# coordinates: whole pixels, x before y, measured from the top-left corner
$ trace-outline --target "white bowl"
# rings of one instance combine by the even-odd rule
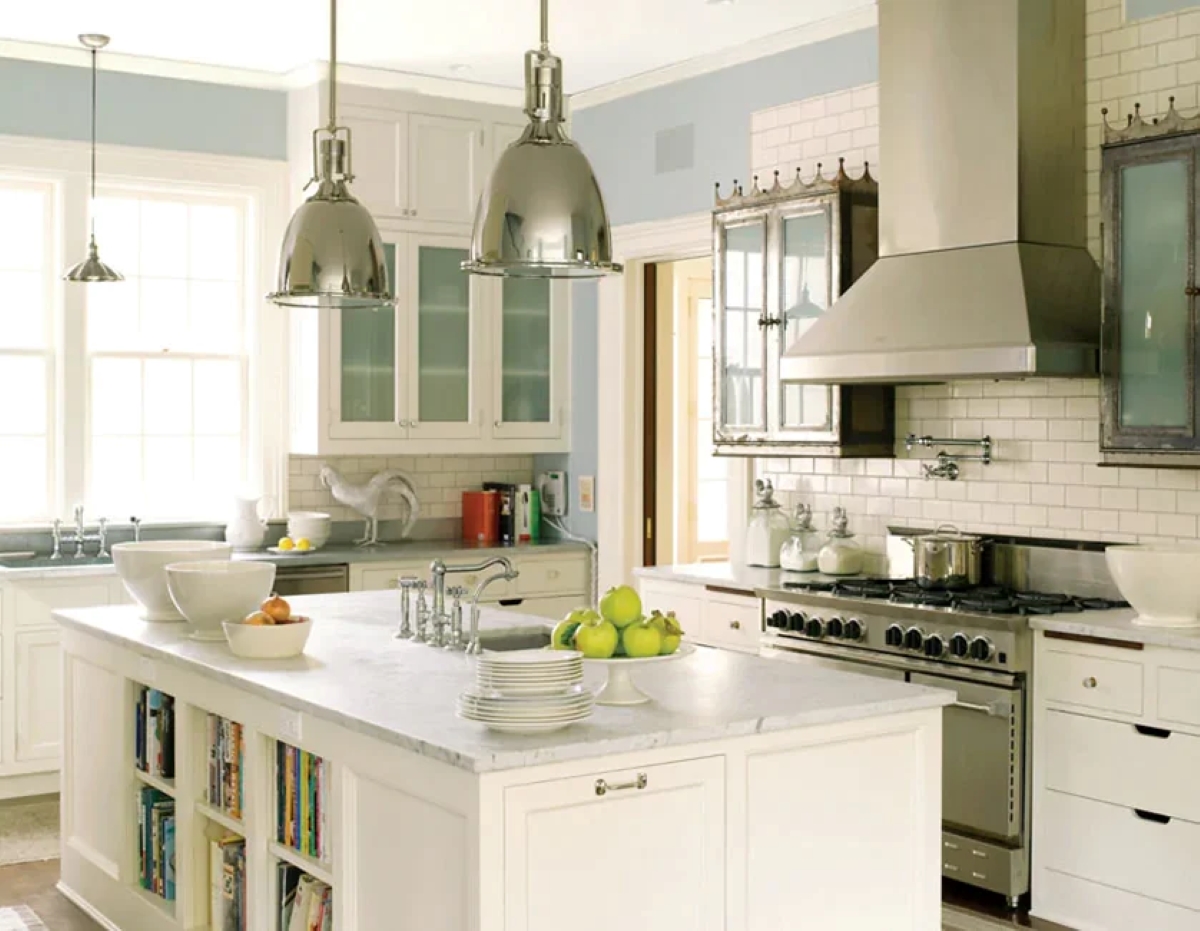
[[[300,655],[303,651],[312,629],[312,622],[309,617],[297,622],[265,626],[251,625],[238,622],[224,622],[222,626],[232,652],[239,657],[261,659],[282,659]]]
[[[312,545],[312,549],[318,549],[328,541],[332,531],[332,518],[327,514],[320,512],[289,512],[288,516],[287,527],[288,536],[295,541],[303,537],[308,539]]]
[[[114,565],[129,594],[141,607],[141,618],[150,621],[180,621],[182,618],[170,596],[164,567],[168,564],[197,560],[230,560],[233,547],[227,542],[192,540],[119,542],[111,547]]]
[[[166,568],[169,592],[177,608],[192,627],[192,636],[197,639],[223,639],[222,621],[239,621],[257,608],[272,593],[276,567],[273,563],[256,561],[234,562],[202,561],[170,564]]]
[[[1122,595],[1138,613],[1135,623],[1147,626],[1176,627],[1200,627],[1200,544],[1138,544],[1134,545],[1114,545],[1106,548],[1106,558],[1110,572]]]

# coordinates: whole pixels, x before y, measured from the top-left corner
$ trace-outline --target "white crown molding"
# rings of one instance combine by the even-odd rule
[[[364,66],[338,63],[338,83],[387,90],[395,90],[480,103],[512,107],[523,106],[523,93],[522,89]],[[312,86],[326,79],[328,72],[328,62],[316,61],[296,68],[281,76],[280,86],[290,90]]]
[[[125,54],[119,52],[105,51],[100,58],[100,70],[217,84],[276,90],[285,88],[284,75],[269,72]],[[82,48],[4,39],[0,39],[0,58],[5,58],[85,68],[89,67],[88,53]]]
[[[669,84],[706,74],[806,45],[875,27],[877,23],[877,9],[873,0],[864,0],[864,6],[847,14],[822,20],[770,35],[738,46],[695,58],[571,95],[572,110],[577,111]]]

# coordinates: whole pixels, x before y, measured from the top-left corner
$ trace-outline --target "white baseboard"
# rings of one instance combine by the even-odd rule
[[[111,922],[61,880],[56,885],[57,890],[65,897],[82,910],[95,922],[108,931],[123,931],[119,927]]]

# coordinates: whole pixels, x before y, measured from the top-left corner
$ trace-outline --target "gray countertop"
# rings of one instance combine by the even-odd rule
[[[1096,638],[1124,641],[1177,649],[1200,650],[1200,627],[1188,628],[1175,628],[1153,627],[1135,624],[1136,612],[1126,609],[1031,617],[1029,623],[1032,629]]]
[[[393,591],[297,597],[292,604],[315,621],[305,656],[290,660],[258,661],[235,658],[223,644],[187,639],[182,625],[142,622],[134,606],[58,611],[54,617],[65,627],[107,640],[135,652],[259,694],[286,707],[310,713],[369,736],[474,772],[489,772],[818,725],[943,706],[954,699],[950,692],[706,648],[672,662],[642,667],[635,672],[636,683],[655,701],[632,708],[598,706],[592,718],[558,733],[533,736],[501,735],[455,717],[455,698],[473,679],[472,659],[393,638],[398,604]],[[483,622],[487,628],[544,629],[546,621],[506,612],[484,611]],[[589,685],[602,683],[604,671],[586,663]]]
[[[234,554],[234,559],[269,561],[281,566],[321,566],[450,558],[482,558],[499,555],[513,556],[587,552],[588,548],[582,544],[565,541],[551,541],[505,546],[471,544],[456,540],[419,540],[384,544],[371,548],[341,545],[333,545],[303,554],[279,555],[264,551]],[[0,581],[63,578],[79,576],[99,576],[116,574],[112,561],[98,562],[88,560],[82,565],[77,564],[68,556],[54,566],[37,565],[28,567],[0,567]]]

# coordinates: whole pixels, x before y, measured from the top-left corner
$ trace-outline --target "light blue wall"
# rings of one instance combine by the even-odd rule
[[[614,225],[664,219],[712,209],[713,184],[719,180],[727,188],[733,179],[747,180],[752,112],[878,80],[877,32],[870,28],[577,111],[572,118],[572,134],[592,161]],[[597,401],[600,379],[596,358],[598,293],[594,281],[573,285],[571,454],[537,457],[536,468],[566,468],[570,492],[569,527],[595,539],[597,515],[578,513],[577,476],[598,474],[598,422]],[[692,168],[655,174],[655,133],[691,123],[694,127],[695,155]],[[596,507],[605,506],[604,489],[597,483]]]
[[[1126,4],[1125,10],[1127,22],[1176,12],[1198,6],[1197,0],[1125,0]]]
[[[102,143],[286,160],[286,94],[282,92],[105,71],[101,68],[98,78],[98,139]],[[0,58],[0,134],[71,140],[89,139],[90,70],[86,68]]]

